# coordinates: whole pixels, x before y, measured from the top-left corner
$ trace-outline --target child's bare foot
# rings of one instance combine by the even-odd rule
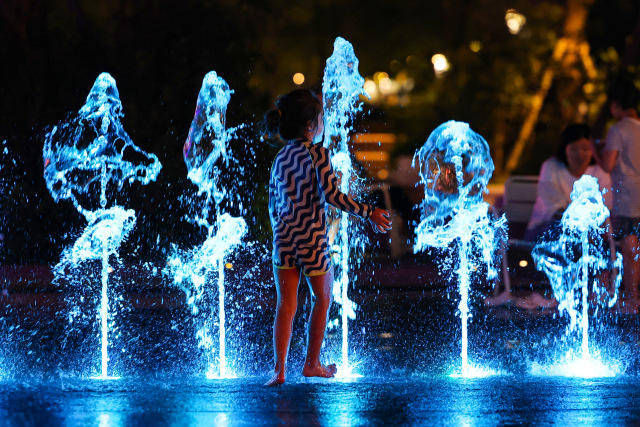
[[[305,364],[305,367],[303,368],[302,375],[306,377],[313,377],[330,378],[334,377],[335,373],[337,373],[337,368],[335,364],[328,365],[326,367],[320,364],[314,367],[309,366]]]
[[[285,373],[283,372],[276,372],[270,380],[266,383],[264,385],[268,387],[272,387],[281,385],[285,383]]]

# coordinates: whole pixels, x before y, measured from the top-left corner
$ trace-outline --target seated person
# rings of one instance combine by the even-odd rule
[[[561,133],[561,140],[556,155],[543,163],[541,168],[538,185],[537,196],[532,215],[525,234],[525,240],[534,241],[561,219],[562,214],[571,202],[570,196],[575,182],[585,174],[593,176],[597,178],[601,190],[608,189],[603,196],[606,206],[612,211],[611,176],[596,164],[592,156],[591,143],[591,128],[585,124],[571,124]]]
[[[570,195],[573,189],[574,182],[586,174],[596,177],[601,190],[606,187],[607,191],[603,196],[606,205],[611,211],[612,207],[611,178],[603,169],[596,165],[592,156],[591,141],[591,129],[586,124],[571,124],[561,133],[561,139],[556,156],[545,161],[541,168],[538,185],[538,191],[533,213],[525,234],[525,240],[535,241],[548,230],[552,229],[557,230],[563,213],[572,201]],[[516,297],[511,294],[510,282],[506,258],[503,253],[503,274],[504,292],[497,294],[485,300],[485,306],[509,305],[528,309],[556,307],[559,303],[554,299],[546,299],[535,291],[524,297]],[[610,235],[610,227],[606,227],[606,232],[610,247],[612,242]],[[608,278],[603,276],[599,281],[606,283]],[[616,253],[611,248],[611,253]],[[496,292],[500,287],[496,286]]]

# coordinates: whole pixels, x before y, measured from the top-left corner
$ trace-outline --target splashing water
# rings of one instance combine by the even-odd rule
[[[115,81],[109,73],[102,73],[96,80],[82,108],[73,120],[54,127],[46,134],[43,152],[44,164],[44,176],[49,190],[56,202],[62,199],[70,199],[78,211],[83,214],[89,224],[74,245],[63,253],[62,259],[54,269],[56,278],[64,277],[66,267],[76,267],[87,260],[102,260],[102,286],[100,310],[101,330],[101,362],[100,379],[117,378],[108,376],[109,300],[108,291],[109,257],[116,254],[122,242],[135,225],[135,212],[115,205],[107,209],[107,187],[110,181],[116,184],[117,191],[121,191],[125,182],[140,181],[143,185],[155,180],[162,167],[157,157],[138,148],[123,129],[120,119],[124,116]],[[89,202],[95,191],[94,182],[100,185],[99,208],[93,212],[81,205]],[[138,159],[138,164],[132,162],[129,158]]]
[[[610,214],[600,191],[597,178],[584,174],[574,185],[571,195],[572,201],[562,216],[562,231],[559,238],[546,235],[545,240],[537,244],[532,253],[537,269],[545,272],[551,284],[556,298],[559,302],[559,311],[568,313],[570,320],[567,333],[574,332],[580,324],[582,334],[580,366],[596,365],[590,364],[588,303],[590,274],[593,279],[592,290],[596,296],[597,303],[612,307],[617,299],[617,293],[622,275],[622,257],[619,253],[609,259],[602,253],[602,242],[603,225]],[[613,281],[613,294],[609,295],[604,288],[598,285],[596,273],[612,267],[617,272]],[[575,365],[575,360],[567,366],[567,372],[572,372],[571,366]],[[606,370],[598,369],[605,376],[609,376]]]
[[[556,363],[549,365],[545,365],[537,363],[533,363],[529,370],[529,374],[537,376],[572,377],[583,378],[591,378],[614,377],[623,373],[624,371],[622,364],[615,362],[604,363],[599,354],[590,353],[588,358],[585,359],[582,354],[578,355],[572,351],[568,351]]]
[[[327,59],[323,82],[324,123],[325,127],[324,146],[330,150],[332,164],[338,176],[340,184],[340,191],[351,196],[356,196],[359,191],[358,184],[353,182],[355,177],[348,145],[349,134],[352,129],[350,124],[357,112],[361,111],[360,95],[369,97],[363,88],[365,80],[358,72],[358,60],[350,43],[339,36],[335,41],[333,54]],[[342,212],[338,223],[332,225],[337,228],[336,236],[332,249],[339,260],[335,265],[335,277],[333,291],[335,301],[341,305],[342,349],[342,363],[338,370],[338,376],[354,376],[349,365],[348,348],[348,319],[355,319],[355,303],[348,298],[350,259],[351,250],[363,246],[361,233],[355,233],[354,226],[350,221],[348,213]]]
[[[198,195],[207,195],[201,205],[201,210],[194,219],[197,224],[207,229],[207,238],[202,245],[181,254],[176,252],[169,261],[169,267],[175,283],[184,290],[193,314],[197,316],[206,300],[212,305],[206,308],[207,314],[200,316],[197,335],[200,347],[204,347],[207,360],[207,378],[234,378],[233,374],[228,371],[226,358],[225,293],[225,283],[224,258],[237,246],[241,244],[247,229],[245,220],[221,212],[220,205],[228,192],[219,185],[220,170],[217,165],[221,158],[227,165],[230,157],[226,146],[240,127],[227,130],[225,126],[225,115],[232,91],[224,80],[211,70],[204,78],[202,87],[199,93],[195,114],[183,152],[188,171],[188,178],[198,186]],[[212,352],[214,341],[212,332],[215,325],[212,286],[206,286],[207,277],[213,272],[217,272],[218,296],[219,360],[219,369],[216,375]],[[212,225],[209,220],[211,199],[215,202],[217,219]]]
[[[468,303],[471,269],[477,270],[480,263],[487,264],[487,277],[490,281],[498,275],[492,260],[497,238],[506,234],[506,217],[494,221],[488,211],[490,205],[482,200],[482,196],[494,169],[487,142],[478,134],[471,130],[468,124],[454,121],[449,121],[439,126],[432,132],[424,146],[415,153],[413,167],[419,166],[421,182],[425,187],[425,197],[421,205],[422,219],[416,230],[415,251],[423,251],[429,247],[449,248],[453,242],[457,242],[458,250],[458,274],[460,298],[459,309],[462,322],[461,377],[473,376],[479,370],[469,365],[467,350],[468,345],[467,324],[470,316]],[[501,233],[495,233],[499,230],[505,231]]]

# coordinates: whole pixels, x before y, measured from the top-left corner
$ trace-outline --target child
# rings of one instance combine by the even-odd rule
[[[610,110],[617,123],[610,127],[607,134],[606,143],[602,157],[600,157],[594,143],[591,149],[599,165],[607,172],[611,172],[614,209],[612,215],[615,237],[620,243],[623,260],[623,285],[627,298],[626,305],[622,310],[631,313],[637,313],[640,302],[638,291],[638,287],[640,276],[640,262],[638,258],[640,211],[640,120],[637,112],[637,108],[640,98],[637,88],[629,81],[623,80],[614,89],[609,96]]]
[[[277,154],[272,166],[269,190],[269,204],[270,218],[273,230],[273,257],[274,275],[277,291],[277,308],[274,326],[275,374],[265,385],[274,386],[285,383],[286,363],[292,332],[292,323],[297,307],[297,291],[302,272],[306,277],[315,298],[309,322],[307,354],[302,374],[307,377],[333,377],[337,370],[335,365],[323,366],[319,359],[332,298],[333,274],[327,236],[326,203],[357,216],[369,219],[381,233],[392,229],[387,211],[353,201],[350,197],[340,192],[327,149],[321,146],[324,129],[321,103],[314,93],[308,90],[298,89],[280,97],[276,103],[278,109],[269,111],[265,117],[265,127],[270,136],[280,135],[287,145]]]

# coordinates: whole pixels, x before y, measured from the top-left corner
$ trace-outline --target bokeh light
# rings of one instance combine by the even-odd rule
[[[482,49],[483,45],[479,40],[474,40],[470,42],[469,47],[472,51],[476,53],[480,51]]]
[[[364,85],[364,89],[371,98],[373,100],[377,99],[378,95],[378,91],[376,83],[372,80],[367,79]]]
[[[526,17],[515,10],[511,9],[506,12],[505,19],[506,24],[511,34],[518,34],[526,22]]]
[[[442,54],[435,54],[432,58],[432,62],[436,76],[440,77],[447,71],[450,69],[450,65],[446,57]]]
[[[295,84],[300,85],[303,83],[304,83],[305,79],[304,75],[301,73],[297,73],[293,75],[293,80]]]
[[[387,179],[389,175],[389,171],[386,169],[380,169],[377,173],[379,179],[383,180]]]

